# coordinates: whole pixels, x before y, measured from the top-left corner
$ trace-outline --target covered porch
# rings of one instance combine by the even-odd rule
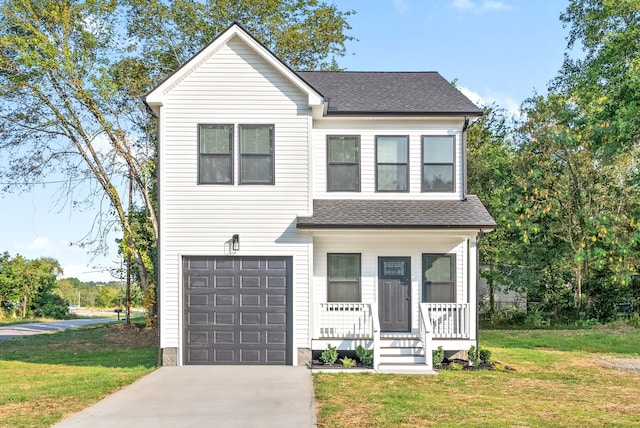
[[[318,303],[314,310],[313,335],[314,348],[323,348],[328,344],[332,344],[340,349],[354,349],[358,344],[373,350],[375,371],[379,371],[384,364],[409,364],[420,365],[425,369],[432,370],[432,351],[446,343],[452,341],[459,344],[460,349],[468,349],[467,343],[475,340],[474,333],[475,319],[472,320],[471,303],[420,303],[418,313],[418,326],[409,332],[401,333],[381,331],[378,307],[377,303],[335,303]]]

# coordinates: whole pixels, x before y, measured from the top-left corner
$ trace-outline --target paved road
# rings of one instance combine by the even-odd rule
[[[78,327],[90,324],[113,322],[115,322],[116,318],[96,318],[94,319],[86,319],[70,320],[49,322],[22,324],[18,324],[0,327],[0,340],[13,338],[28,335],[47,333],[60,330]]]

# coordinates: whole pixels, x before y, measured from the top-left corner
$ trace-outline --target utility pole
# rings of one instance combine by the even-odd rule
[[[131,280],[131,253],[130,249],[127,253],[127,272],[126,295],[126,307],[125,324],[130,326],[130,302]],[[131,221],[131,217],[132,203],[133,199],[132,197],[133,187],[133,183],[131,171],[130,170],[129,177],[129,207],[128,209],[129,221]],[[128,240],[129,248],[132,242],[129,236]]]

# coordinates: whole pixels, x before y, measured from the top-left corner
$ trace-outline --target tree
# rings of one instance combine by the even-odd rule
[[[611,316],[616,300],[628,292],[632,275],[637,271],[638,261],[637,253],[640,233],[636,218],[639,212],[640,190],[635,182],[635,162],[639,151],[631,147],[627,152],[609,153],[605,161],[598,156],[600,140],[589,119],[575,103],[561,95],[551,94],[549,96],[532,98],[524,107],[529,119],[519,129],[521,140],[515,165],[518,185],[523,196],[515,210],[519,217],[513,225],[522,231],[523,240],[554,251],[558,258],[550,261],[557,273],[566,272],[561,276],[569,287],[559,284],[550,290],[568,290],[575,298],[574,304],[577,311],[583,310],[585,304],[602,320]]]
[[[495,312],[494,293],[502,287],[513,287],[519,290],[521,282],[508,277],[512,266],[520,262],[516,257],[517,247],[521,241],[514,235],[515,229],[506,227],[511,216],[511,208],[514,203],[512,164],[515,156],[515,148],[512,138],[512,125],[506,115],[505,111],[495,106],[484,106],[483,115],[471,124],[468,129],[468,140],[467,144],[468,158],[467,172],[469,193],[478,195],[498,224],[497,230],[480,238],[480,261],[482,265],[489,266],[488,270],[481,271],[481,275],[486,278],[489,290],[489,313],[492,317]]]
[[[0,300],[5,301],[17,302],[20,307],[21,317],[25,318],[29,312],[33,310],[33,304],[46,295],[50,293],[55,288],[57,276],[63,272],[56,260],[48,258],[43,258],[32,260],[27,260],[19,254],[12,258],[6,253],[4,253],[0,267],[0,284],[2,292]]]
[[[572,98],[580,107],[585,115],[589,117],[593,130],[594,141],[598,143],[597,149],[606,154],[625,149],[637,143],[640,136],[640,0],[571,0],[566,10],[559,18],[570,30],[564,64],[552,88]],[[573,58],[569,55],[574,48],[582,48],[583,54],[578,58]]]
[[[315,0],[243,1],[212,1],[178,0],[172,1],[102,0],[2,0],[0,5],[0,149],[7,157],[7,167],[0,170],[3,181],[12,183],[3,190],[26,189],[54,172],[64,176],[65,183],[61,193],[73,199],[79,192],[84,198],[65,200],[74,207],[100,205],[94,243],[103,243],[108,231],[117,226],[123,233],[122,246],[125,257],[131,256],[136,273],[148,297],[149,320],[155,319],[155,243],[158,237],[157,207],[155,201],[156,124],[144,110],[140,97],[211,40],[214,35],[233,21],[244,23],[263,43],[295,68],[335,68],[335,56],[344,55],[345,31],[349,29],[346,18],[350,13]],[[134,209],[144,215],[130,216]],[[127,199],[128,183],[133,195]]]

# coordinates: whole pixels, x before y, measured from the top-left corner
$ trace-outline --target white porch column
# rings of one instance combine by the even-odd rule
[[[477,334],[478,328],[477,324],[478,320],[477,312],[478,310],[478,288],[477,290],[478,283],[478,245],[477,235],[469,237],[468,254],[468,279],[470,283],[469,286],[469,293],[468,300],[470,304],[469,318],[470,326],[470,340],[478,340]]]

